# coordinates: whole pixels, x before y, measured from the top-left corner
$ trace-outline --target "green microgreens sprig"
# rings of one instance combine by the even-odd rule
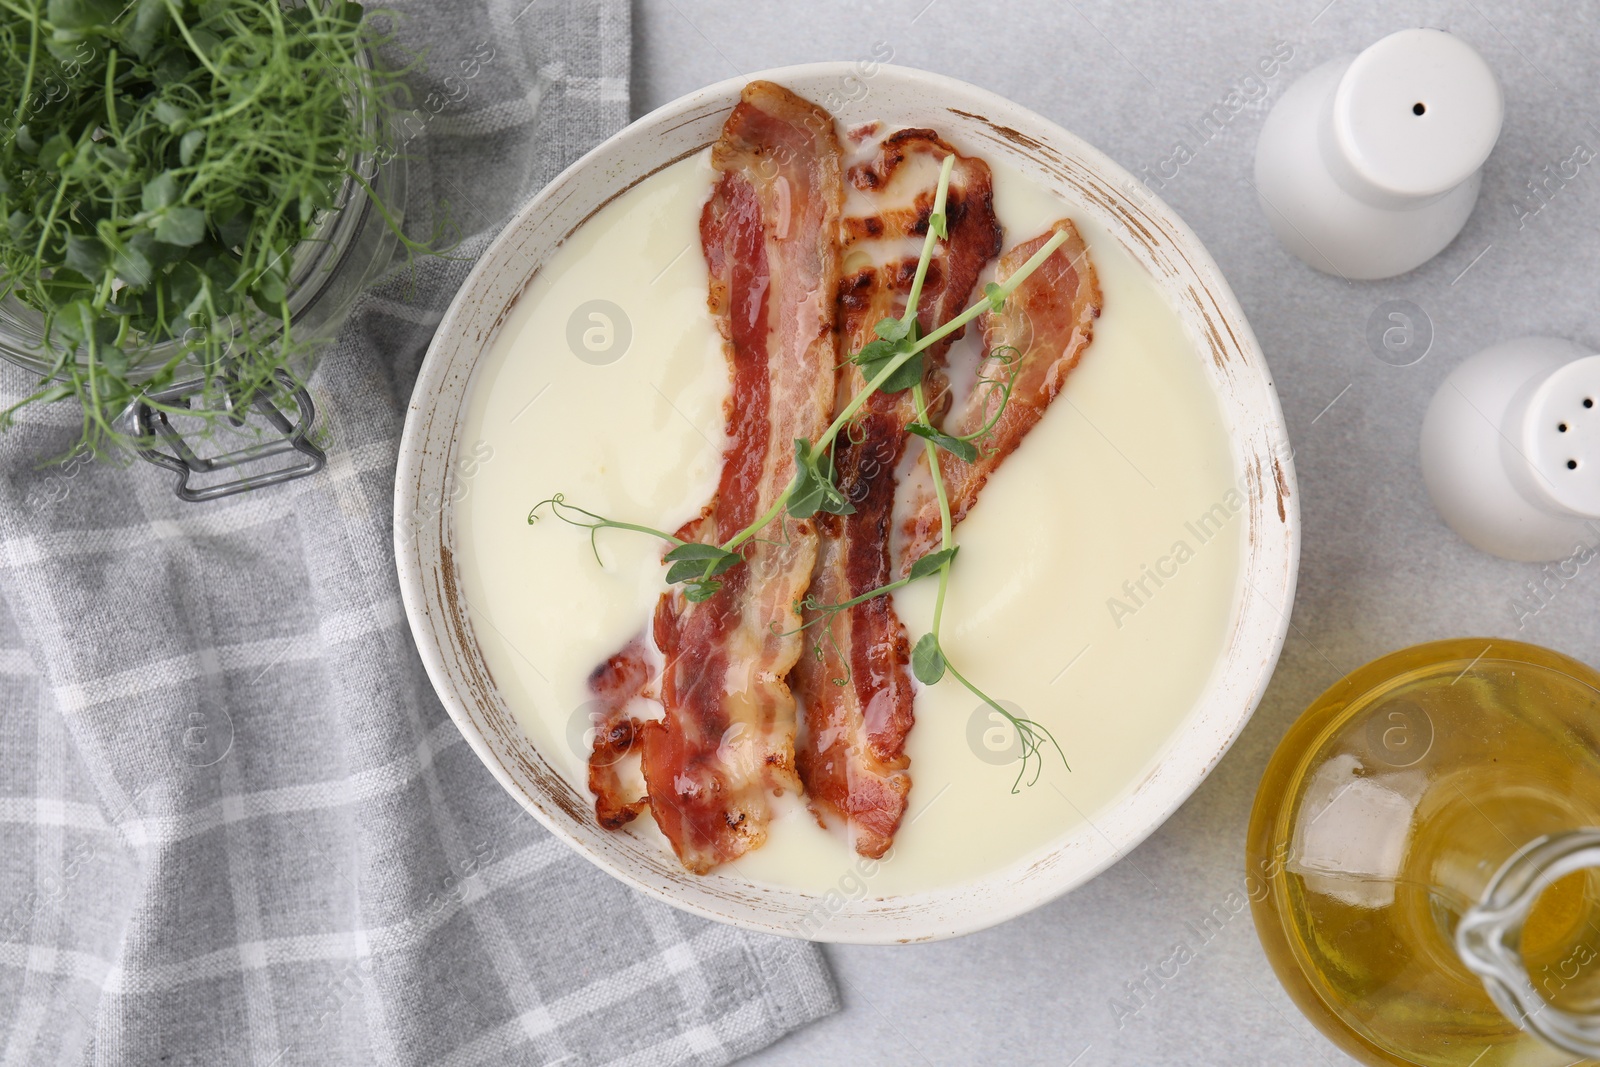
[[[819,603],[809,595],[801,601],[801,606],[807,610],[818,613],[818,617],[793,630],[781,632],[781,636],[797,633],[858,605],[894,592],[936,572],[945,564],[952,560],[958,550],[957,545],[927,554],[916,561],[906,576],[868,591],[842,602],[831,604]]]
[[[540,519],[539,511],[548,505],[553,515],[564,522],[590,530],[591,549],[597,562],[603,566],[596,538],[599,530],[610,528],[639,532],[665,540],[675,546],[662,557],[670,564],[666,578],[669,584],[684,583],[686,598],[692,602],[701,602],[713,596],[722,587],[717,577],[744,560],[739,553],[715,545],[685,541],[672,534],[648,526],[610,519],[566,502],[563,494],[557,493],[533,506],[527,517],[528,525],[535,525]],[[592,521],[585,521],[563,514],[563,510],[579,514]]]
[[[940,633],[951,565],[956,547],[953,535],[953,522],[947,490],[940,468],[939,450],[942,446],[932,440],[925,439],[924,444],[940,512],[941,528],[941,550],[923,558],[943,557],[938,566],[939,578],[931,627],[917,642],[912,653],[913,674],[926,685],[936,685],[947,671],[967,690],[1005,718],[1017,732],[1022,751],[1019,769],[1011,791],[1016,793],[1029,764],[1037,760],[1033,777],[1027,782],[1031,786],[1036,782],[1043,768],[1043,745],[1046,740],[1056,751],[1069,771],[1070,767],[1060,746],[1048,728],[1027,718],[1016,716],[971,682],[950,662],[942,647]],[[912,387],[919,421],[927,422],[928,413],[921,382]]]
[[[999,400],[992,415],[977,429],[964,435],[950,435],[934,426],[921,415],[905,427],[907,432],[922,438],[970,463],[975,462],[980,452],[979,443],[991,434],[1009,402],[1015,383],[1017,373],[1016,362],[1020,358],[1015,346],[1000,346],[989,352],[989,358],[1009,369],[1005,379],[980,377],[976,387],[984,391],[986,404],[999,392]]]
[[[783,513],[800,520],[820,512],[848,515],[855,510],[837,484],[831,447],[873,393],[911,390],[917,418],[906,429],[924,441],[941,516],[941,548],[915,561],[905,577],[837,604],[819,604],[810,595],[794,605],[816,616],[790,634],[821,623],[830,641],[832,621],[842,612],[936,573],[939,577],[931,630],[916,642],[912,656],[912,672],[924,685],[936,685],[947,673],[1016,728],[1024,754],[1011,792],[1016,793],[1030,763],[1037,763],[1029,785],[1042,773],[1044,744],[1052,746],[1070,771],[1061,747],[1046,727],[1010,712],[968,680],[950,662],[939,640],[951,565],[957,553],[947,490],[937,455],[943,449],[971,463],[978,456],[977,441],[992,431],[1012,393],[1018,355],[1013,347],[999,362],[1012,368],[1006,380],[982,379],[979,385],[1001,390],[1001,404],[984,426],[967,435],[946,435],[932,424],[922,384],[925,368],[921,353],[960,330],[985,311],[999,313],[1013,292],[1068,239],[1065,230],[1056,233],[1004,282],[986,284],[982,298],[924,337],[917,326],[918,301],[938,239],[948,239],[947,196],[955,156],[943,159],[933,206],[904,313],[899,318],[885,317],[874,326],[875,338],[850,357],[868,380],[814,442],[796,438],[796,478],[763,515],[720,545],[689,542],[652,527],[612,520],[567,503],[559,493],[535,505],[527,517],[532,525],[546,504],[558,519],[591,530],[591,545],[599,561],[595,536],[600,529],[615,528],[650,534],[674,545],[666,554],[668,584],[682,584],[687,601],[706,601],[722,587],[718,577],[744,560],[739,548]],[[594,521],[582,521],[563,514],[564,508]]]
[[[838,651],[838,645],[833,634],[833,624],[837,616],[859,605],[892,593],[921,579],[936,573],[955,556],[957,548],[953,546],[923,556],[914,563],[906,576],[838,603],[821,603],[812,595],[808,595],[796,605],[798,611],[813,613],[813,618],[792,630],[779,632],[775,621],[772,625],[772,630],[780,636],[788,636],[821,625],[821,636],[814,642],[813,653],[821,658],[824,640]],[[850,682],[850,667],[846,661],[844,676],[831,679],[835,685],[844,686]]]
[[[824,640],[839,654],[838,641],[834,636],[834,622],[837,617],[854,607],[882,597],[939,571],[939,565],[955,554],[955,549],[929,553],[915,562],[906,576],[837,603],[825,603],[810,595],[795,603],[795,612],[810,611],[812,618],[791,630],[779,630],[775,620],[770,629],[780,637],[789,637],[790,633],[802,633],[817,625],[821,625],[821,635],[813,643],[812,653],[821,660]],[[845,674],[829,680],[837,686],[850,685],[850,661],[840,653],[845,665]]]

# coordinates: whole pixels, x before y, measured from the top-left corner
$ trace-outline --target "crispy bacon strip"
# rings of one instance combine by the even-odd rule
[[[909,642],[890,598],[882,595],[827,618],[814,609],[805,611],[808,638],[815,648],[797,664],[792,680],[805,708],[805,725],[796,754],[813,813],[825,825],[843,820],[859,854],[880,858],[889,847],[904,812],[911,783],[903,744],[913,721],[913,684],[908,672]],[[838,304],[841,357],[874,339],[873,327],[882,317],[903,315],[918,257],[905,258],[905,238],[914,237],[917,252],[927,229],[940,162],[955,151],[931,130],[908,129],[885,138],[872,160],[852,168],[849,174],[868,212],[843,219],[849,261],[869,260],[840,281]],[[896,485],[895,470],[905,443],[905,426],[916,416],[911,391],[869,396],[849,433],[837,439],[834,455],[838,484],[856,509],[852,515],[818,515],[820,540],[810,599],[819,604],[841,604],[892,580],[888,545]],[[957,156],[946,205],[949,238],[931,261],[919,302],[919,325],[925,333],[950,320],[966,303],[979,274],[1000,249],[1001,230],[994,213],[991,174],[982,160]],[[858,367],[844,362],[839,371],[835,397],[841,410],[867,382]],[[927,390],[940,393],[946,342],[929,350]]]
[[[651,677],[643,638],[639,637],[595,669],[588,682],[597,708],[593,715],[595,730],[588,774],[589,787],[594,794],[597,822],[608,829],[617,830],[632,820],[648,805],[648,797],[630,794],[617,770],[617,765],[633,748],[640,723],[627,713],[628,706],[644,689]]]
[[[1070,237],[1016,289],[1001,312],[982,316],[985,357],[979,371],[980,381],[960,409],[945,420],[944,431],[953,435],[969,435],[984,426],[1000,408],[1001,390],[983,385],[983,381],[1000,382],[1014,371],[1017,376],[1010,396],[988,436],[978,442],[981,454],[970,464],[946,452],[939,455],[953,521],[959,523],[971,509],[988,478],[1039,421],[1089,344],[1103,303],[1095,271],[1083,241],[1070,220],[1061,219],[1042,234],[1009,250],[1000,260],[998,272],[1002,282],[1024,264],[1057,231],[1066,231]],[[940,514],[929,467],[924,456],[904,486],[906,504],[901,529],[900,574],[906,573],[917,559],[940,546],[941,534]]]
[[[842,156],[831,115],[775,84],[757,81],[746,86],[712,152],[720,179],[701,216],[701,238],[710,274],[709,306],[724,337],[733,390],[726,410],[728,445],[715,499],[678,536],[707,543],[724,542],[768,511],[794,479],[794,440],[820,436],[834,411],[833,297],[838,281],[837,227],[843,193]],[[785,680],[801,650],[796,603],[806,594],[817,550],[814,524],[789,520],[771,525],[741,547],[746,562],[722,575],[722,588],[708,600],[692,604],[677,589],[662,596],[654,616],[653,635],[665,659],[661,687],[664,717],[636,730],[652,814],[686,868],[701,874],[764,843],[772,794],[800,788],[794,767],[795,701]]]

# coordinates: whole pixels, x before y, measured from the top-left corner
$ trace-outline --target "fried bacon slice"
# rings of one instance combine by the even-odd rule
[[[971,464],[945,451],[939,456],[953,522],[959,523],[971,509],[989,477],[1039,421],[1088,347],[1103,303],[1096,274],[1083,240],[1070,220],[1060,219],[1042,234],[1011,249],[999,260],[998,275],[1003,282],[1060,230],[1070,236],[1011,294],[1002,311],[982,316],[984,355],[977,384],[959,408],[947,417],[942,430],[950,435],[968,435],[995,421],[989,432],[977,442],[981,452]],[[905,575],[916,560],[939,547],[941,536],[940,512],[928,463],[924,456],[907,478],[901,530],[900,573]],[[1016,373],[1009,399],[1001,409],[1002,391],[986,383],[1001,383]]]
[[[844,822],[858,854],[880,858],[888,849],[905,810],[911,782],[904,745],[913,720],[913,686],[909,671],[909,641],[889,596],[879,596],[828,617],[814,608],[804,611],[809,648],[790,678],[806,712],[796,756],[812,812],[824,826]],[[853,193],[842,223],[849,269],[839,284],[838,312],[841,358],[875,338],[873,327],[882,317],[903,315],[932,206],[940,163],[955,151],[931,130],[907,128],[882,139],[873,158],[850,169]],[[869,396],[848,433],[838,437],[834,453],[838,485],[856,509],[851,515],[818,515],[820,540],[809,600],[820,605],[844,603],[892,580],[888,548],[896,486],[895,469],[905,445],[905,426],[916,416],[911,391]],[[991,172],[981,160],[957,155],[946,203],[948,240],[936,246],[919,301],[919,326],[924,334],[952,318],[966,303],[980,273],[999,252],[1002,232],[994,213]],[[837,373],[836,404],[841,409],[867,384],[858,366],[845,362]],[[942,364],[949,341],[929,349],[925,387],[930,395],[943,392]]]
[[[606,829],[619,829],[638,815],[649,803],[644,795],[631,795],[617,770],[617,764],[632,750],[640,723],[628,713],[628,707],[644,690],[652,677],[642,635],[601,664],[590,676],[589,687],[595,698],[592,716],[595,729],[588,774],[589,787],[595,795],[596,819]]]
[[[793,481],[795,439],[815,440],[826,428],[834,410],[834,301],[839,273],[838,223],[843,194],[843,158],[831,115],[775,84],[758,81],[747,85],[713,149],[712,162],[720,177],[701,217],[701,240],[710,275],[709,306],[725,341],[733,388],[725,410],[728,444],[715,498],[678,536],[686,540],[721,544],[767,512]],[[677,588],[663,595],[654,614],[653,635],[664,658],[660,694],[664,718],[632,727],[654,818],[686,869],[701,874],[764,843],[770,812],[769,795],[801,787],[794,767],[795,701],[786,680],[802,648],[796,604],[807,592],[816,555],[816,527],[806,520],[772,523],[740,548],[746,562],[724,573],[719,591],[695,604]]]
[[[616,830],[648,806],[685,867],[700,874],[763,844],[770,816],[769,796],[804,784],[819,822],[845,822],[858,853],[876,857],[887,851],[904,813],[910,782],[904,744],[913,720],[907,637],[888,597],[877,597],[827,618],[809,607],[803,620],[824,632],[814,654],[803,656],[797,607],[810,584],[813,604],[836,604],[880,587],[939,544],[939,513],[926,458],[920,456],[905,486],[896,487],[894,474],[913,412],[910,393],[872,396],[834,447],[838,481],[856,513],[775,524],[741,547],[746,563],[727,572],[716,595],[693,604],[677,588],[661,597],[651,633],[666,663],[659,679],[662,720],[640,723],[627,712],[653,681],[642,637],[597,668],[590,683],[600,709],[589,772],[599,822]],[[716,496],[678,537],[718,544],[768,511],[793,478],[793,439],[814,439],[864,382],[855,366],[834,361],[870,340],[877,320],[903,312],[931,206],[938,163],[954,150],[929,130],[903,130],[879,141],[871,158],[849,170],[853,211],[841,219],[841,156],[830,115],[773,84],[748,85],[712,154],[720,178],[701,218],[702,245],[711,276],[709,304],[725,340],[733,387],[726,413],[729,442]],[[1000,260],[1000,279],[1011,275],[1057,230],[1071,236],[1013,295],[1003,312],[986,316],[979,384],[947,421],[943,361],[952,338],[929,352],[924,387],[946,432],[965,435],[994,422],[975,463],[940,454],[956,522],[967,514],[989,476],[1041,417],[1089,342],[1102,299],[1083,241],[1064,219]],[[1001,242],[988,169],[981,161],[957,156],[947,209],[951,236],[927,271],[918,321],[924,334],[957,313]],[[637,750],[649,795],[631,795],[612,765]],[[1017,380],[1004,412],[992,383],[1014,372]],[[795,693],[805,699],[807,721],[796,748]]]

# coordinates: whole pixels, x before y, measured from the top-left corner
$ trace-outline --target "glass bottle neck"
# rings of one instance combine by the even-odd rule
[[[1488,883],[1477,903],[1462,913],[1455,932],[1455,947],[1465,965],[1481,978],[1493,1002],[1508,1019],[1552,1045],[1581,1056],[1600,1059],[1600,1012],[1584,1012],[1562,1009],[1545,996],[1530,975],[1524,953],[1524,930],[1542,894],[1559,880],[1581,870],[1600,867],[1600,829],[1588,828],[1535,838],[1509,858]]]

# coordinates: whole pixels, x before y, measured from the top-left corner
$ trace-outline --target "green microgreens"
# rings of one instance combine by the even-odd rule
[[[970,463],[976,461],[979,452],[975,445],[959,436],[954,436],[944,433],[926,422],[914,422],[906,426],[907,432],[920,437],[938,447],[950,452],[964,461]]]
[[[720,587],[720,583],[708,581],[744,560],[739,553],[726,551],[717,546],[698,543],[683,543],[668,551],[663,558],[670,564],[665,580],[670,584],[686,582],[690,601],[706,599]]]
[[[979,429],[967,435],[947,435],[932,425],[923,389],[923,352],[961,329],[984,312],[1000,312],[1012,293],[1067,240],[1068,232],[1058,231],[1003,283],[988,283],[981,299],[923,337],[917,326],[918,301],[937,241],[949,234],[945,211],[954,155],[943,160],[927,232],[903,315],[885,318],[874,326],[876,338],[850,357],[867,380],[814,443],[796,439],[796,478],[763,515],[719,546],[687,542],[654,528],[611,520],[566,503],[560,493],[535,506],[527,520],[535,523],[538,509],[548,503],[556,517],[591,530],[591,543],[598,529],[615,528],[647,533],[675,545],[666,555],[669,584],[684,583],[686,599],[697,602],[711,597],[722,587],[715,577],[744,560],[738,549],[783,513],[800,520],[818,513],[851,514],[854,509],[835,481],[832,445],[873,393],[911,390],[917,416],[906,430],[924,440],[940,511],[942,547],[916,561],[903,578],[836,604],[820,604],[808,596],[794,605],[816,616],[788,635],[821,623],[827,640],[832,640],[832,622],[839,613],[937,573],[939,577],[932,627],[913,647],[912,672],[925,686],[938,683],[947,673],[1015,727],[1024,752],[1012,792],[1016,793],[1030,763],[1038,761],[1029,785],[1036,783],[1043,766],[1043,747],[1047,741],[1067,764],[1060,746],[1046,727],[1012,714],[963,676],[947,658],[939,638],[951,564],[957,553],[948,496],[937,453],[942,448],[970,462],[979,455],[975,442],[991,432],[1009,400],[1016,375],[1014,366],[1006,380],[980,379],[981,386],[1002,391],[996,413]],[[1018,360],[1016,350],[1007,346],[990,351],[990,357],[1009,367]],[[564,507],[596,521],[584,522],[560,514]]]
[[[0,154],[0,295],[12,299],[38,320],[40,379],[32,395],[0,414],[0,428],[25,404],[75,398],[82,409],[81,440],[96,452],[131,443],[116,420],[137,399],[166,412],[216,421],[214,416],[276,391],[278,370],[302,373],[320,342],[294,321],[289,307],[296,251],[339,206],[348,181],[360,186],[409,252],[423,247],[403,235],[357,169],[383,149],[380,137],[406,72],[369,62],[374,49],[392,45],[355,4],[324,0],[0,0],[0,110],[10,119]],[[159,402],[150,397],[187,370],[185,362],[199,367],[206,391],[198,404]]]
[[[984,377],[979,379],[977,387],[985,391],[986,403],[998,392],[999,396],[994,412],[979,428],[967,434],[953,435],[945,433],[927,421],[919,419],[907,425],[907,432],[931,442],[968,463],[975,462],[981,451],[977,444],[992,432],[1008,404],[1015,383],[1017,371],[1015,364],[1019,356],[1014,346],[1000,346],[989,352],[989,359],[1011,369],[1004,380]]]
[[[788,492],[786,508],[789,515],[797,519],[807,518],[819,511],[840,515],[853,514],[854,508],[837,486],[831,452],[815,453],[810,443],[802,439],[796,439],[796,481]]]
[[[778,632],[776,622],[772,627],[777,636],[787,636],[820,625],[822,635],[813,643],[813,654],[821,659],[824,639],[838,649],[837,642],[833,639],[832,627],[837,616],[859,605],[889,594],[937,572],[955,556],[956,547],[927,554],[915,562],[906,576],[841,602],[824,604],[810,594],[796,603],[796,611],[813,613],[813,618],[792,630]],[[849,663],[845,662],[846,676],[833,679],[834,684],[842,686],[849,683]]]
[[[898,354],[907,350],[919,340],[917,323],[886,317],[874,326],[877,339],[867,343],[850,360],[862,368],[864,377],[871,381],[889,366]],[[903,391],[922,378],[925,363],[919,354],[896,365],[896,369],[883,378],[879,391],[890,393]]]
[[[685,595],[690,601],[698,602],[711,598],[722,586],[715,578],[743,560],[741,554],[707,544],[685,541],[672,534],[648,526],[610,519],[566,502],[563,494],[558,493],[532,506],[527,517],[528,525],[535,525],[540,519],[539,510],[548,504],[552,515],[563,521],[590,531],[591,548],[597,563],[603,564],[598,553],[597,534],[600,529],[621,529],[647,534],[669,542],[674,546],[663,558],[670,564],[667,575],[668,584],[685,583]],[[592,520],[587,522],[563,513],[564,509]]]

